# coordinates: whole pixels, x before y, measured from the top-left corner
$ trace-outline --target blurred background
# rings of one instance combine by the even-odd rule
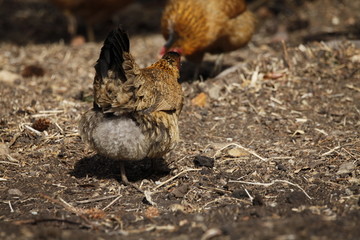
[[[160,33],[160,21],[162,10],[166,0],[120,0],[115,1],[77,0],[73,1],[63,0],[0,0],[0,42],[9,42],[21,45],[32,43],[49,43],[63,41],[70,44],[81,44],[88,41],[102,41],[110,29],[120,24],[132,35],[143,34]],[[284,40],[295,44],[301,42],[337,39],[360,39],[360,1],[344,0],[248,0],[248,7],[255,12],[258,18],[258,30],[254,40],[269,43]]]

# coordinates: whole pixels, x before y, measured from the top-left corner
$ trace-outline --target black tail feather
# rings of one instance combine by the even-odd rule
[[[104,42],[103,46],[101,49],[100,56],[95,67],[97,73],[103,78],[108,77],[108,71],[110,70],[114,72],[119,76],[116,76],[124,80],[126,79],[124,70],[122,64],[124,60],[123,55],[124,52],[129,52],[130,45],[128,36],[126,32],[119,27],[118,28],[109,33],[107,37]]]

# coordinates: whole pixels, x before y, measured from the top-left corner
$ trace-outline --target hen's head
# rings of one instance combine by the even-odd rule
[[[180,66],[181,56],[178,52],[170,51],[168,52],[166,52],[162,57],[162,59],[166,60],[171,66],[176,67],[179,69],[180,69]]]

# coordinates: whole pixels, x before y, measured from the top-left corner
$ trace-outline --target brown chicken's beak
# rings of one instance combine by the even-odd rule
[[[162,56],[166,54],[168,51],[168,50],[164,45],[161,49],[158,57],[159,59],[163,57]]]

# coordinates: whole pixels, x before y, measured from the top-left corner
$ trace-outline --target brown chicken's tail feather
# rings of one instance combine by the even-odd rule
[[[125,52],[129,52],[130,45],[129,42],[129,38],[126,32],[119,27],[118,28],[109,33],[107,37],[104,42],[104,44],[101,50],[100,56],[95,66],[96,72],[103,78],[108,77],[108,71],[110,70],[114,72],[117,76],[115,77],[125,80],[126,78],[124,70],[121,64],[124,62],[123,53]]]

